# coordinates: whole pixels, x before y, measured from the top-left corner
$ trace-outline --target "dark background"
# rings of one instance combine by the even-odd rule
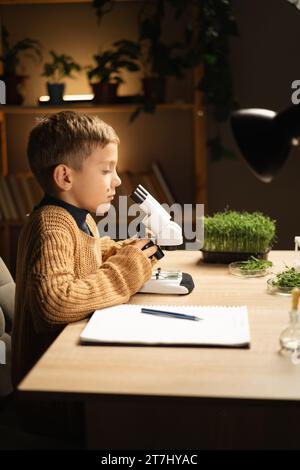
[[[279,111],[291,104],[291,82],[300,78],[300,11],[286,0],[233,0],[233,10],[239,27],[240,37],[232,40],[231,58],[236,94],[240,107],[263,107]],[[134,38],[136,34],[135,7],[134,2],[118,3],[114,12],[106,17],[99,28],[94,11],[89,4],[0,6],[0,12],[4,23],[14,34],[14,39],[30,36],[41,40],[45,47],[45,59],[50,48],[73,55],[82,64],[90,64],[92,55],[100,43],[107,45],[121,37]],[[121,138],[120,159],[119,169],[143,171],[153,159],[159,161],[174,194],[179,202],[193,202],[195,192],[195,184],[192,123],[192,111],[167,111],[153,116],[143,115],[130,127],[127,123],[127,115],[113,113],[101,116],[116,128]],[[300,157],[299,150],[295,149],[281,172],[272,183],[266,184],[258,181],[241,158],[211,162],[208,156],[208,210],[210,214],[228,206],[233,209],[253,211],[260,210],[278,221],[278,236],[277,249],[292,249],[294,236],[300,234],[298,209]],[[8,115],[7,120],[8,126],[8,144],[11,172],[26,169],[25,145],[29,131],[34,122],[34,115]],[[40,75],[41,69],[28,62],[26,66],[29,77],[25,104],[34,104],[38,95],[45,94],[45,81]],[[190,74],[182,81],[170,80],[167,95],[167,100],[182,99],[190,102],[192,94],[192,78]],[[90,91],[85,77],[81,75],[79,79],[67,81],[67,93],[86,93]],[[138,92],[138,77],[131,76],[121,90],[121,94]],[[228,123],[221,127],[225,144],[237,151]],[[169,19],[166,22],[166,39],[175,39],[179,26]],[[206,119],[208,137],[213,133],[213,125],[208,113]]]

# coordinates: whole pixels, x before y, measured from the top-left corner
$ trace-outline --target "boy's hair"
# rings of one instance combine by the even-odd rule
[[[98,146],[103,148],[110,143],[114,143],[119,144],[119,139],[114,129],[96,116],[92,115],[78,114],[72,111],[63,111],[58,113],[47,115],[40,119],[30,134],[27,149],[27,154],[30,167],[37,180],[45,192],[51,193],[53,188],[53,181],[52,177],[54,168],[58,165],[63,163],[74,169],[80,169],[83,162],[93,151]]]

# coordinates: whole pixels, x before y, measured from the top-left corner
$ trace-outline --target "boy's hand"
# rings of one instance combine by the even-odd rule
[[[147,258],[151,258],[156,252],[157,251],[157,247],[158,246],[154,245],[143,250],[142,252]],[[136,246],[142,250],[143,247],[148,243],[149,243],[149,239],[138,239],[134,241],[129,244]]]
[[[146,237],[150,238],[154,237],[154,235],[153,231],[152,231],[148,228],[146,226],[145,231],[145,233]]]

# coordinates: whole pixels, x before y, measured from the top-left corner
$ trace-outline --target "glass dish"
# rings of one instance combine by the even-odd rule
[[[229,272],[234,275],[245,278],[262,277],[268,274],[270,270],[270,267],[266,267],[262,269],[246,270],[246,271],[241,269],[241,267],[248,261],[237,261],[229,264]]]
[[[294,287],[281,287],[274,285],[274,280],[275,282],[276,277],[272,277],[267,280],[267,289],[269,293],[274,294],[280,295],[284,295],[286,296],[291,295],[291,292]]]

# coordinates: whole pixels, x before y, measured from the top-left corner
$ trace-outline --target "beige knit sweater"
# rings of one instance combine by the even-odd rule
[[[14,323],[12,338],[12,362],[13,382],[16,386],[24,376],[67,324],[88,317],[94,310],[117,304],[126,303],[133,294],[137,292],[152,275],[152,262],[144,255],[140,249],[130,244],[132,240],[116,243],[108,237],[100,237],[92,216],[88,214],[86,222],[95,237],[90,236],[79,229],[73,217],[63,208],[47,204],[31,214],[21,232],[18,245]]]

